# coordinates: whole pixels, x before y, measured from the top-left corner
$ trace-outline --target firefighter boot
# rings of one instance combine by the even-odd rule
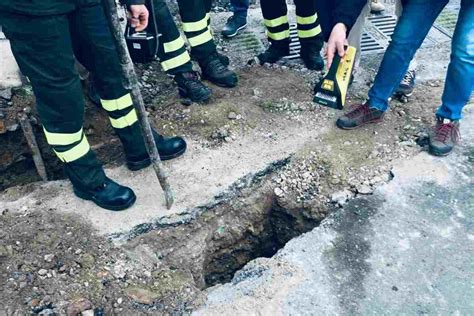
[[[307,41],[301,40],[301,57],[305,65],[308,69],[312,70],[321,71],[324,67],[324,61],[320,53],[324,43],[321,36],[321,39],[317,38],[312,39]]]
[[[238,78],[236,73],[230,70],[224,65],[219,57],[218,52],[212,54],[205,59],[198,61],[202,71],[202,77],[207,80],[219,86],[226,87],[235,87],[238,82]]]
[[[257,57],[261,65],[262,65],[266,63],[275,63],[282,58],[289,55],[289,47],[290,41],[289,39],[287,40],[275,41],[271,43],[271,44],[266,51],[258,55]]]
[[[165,137],[159,134],[152,128],[153,135],[160,157],[162,161],[170,160],[178,157],[182,155],[186,150],[187,146],[185,140],[182,138],[177,136],[175,137]],[[130,170],[135,171],[140,170],[147,167],[151,164],[151,160],[147,152],[145,152],[138,156],[126,155],[127,166]]]
[[[212,94],[212,90],[203,84],[196,72],[185,72],[183,73],[179,73],[175,75],[174,79],[178,86],[180,97],[187,98],[194,102],[205,102],[210,98]]]
[[[120,211],[128,208],[134,204],[137,198],[131,188],[120,185],[107,177],[103,184],[93,189],[81,187],[77,185],[73,185],[73,190],[76,196],[82,199],[91,201],[102,208],[114,211]]]

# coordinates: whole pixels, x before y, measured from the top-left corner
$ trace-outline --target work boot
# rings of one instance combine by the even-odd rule
[[[429,149],[429,153],[435,156],[446,156],[452,151],[455,146],[460,140],[459,120],[454,121],[447,119],[437,117],[437,122],[432,133],[430,137]]]
[[[371,108],[368,102],[364,103],[366,104],[356,105],[355,104],[355,108],[346,114],[342,116],[337,120],[336,125],[340,128],[345,130],[349,130],[357,128],[367,124],[382,122],[385,112],[379,110],[374,108]]]
[[[237,74],[233,71],[229,70],[222,62],[219,57],[218,52],[212,54],[204,60],[199,62],[202,72],[202,77],[207,80],[219,86],[226,87],[234,87],[238,84],[238,79]]]
[[[217,54],[219,59],[223,65],[227,67],[228,66],[230,65],[230,61],[229,57],[228,57],[225,55],[218,52]]]
[[[91,201],[102,208],[114,211],[119,211],[127,209],[135,203],[136,197],[132,189],[121,185],[108,178],[106,178],[105,182],[99,187],[92,189],[79,188],[79,186],[73,186],[73,190],[76,196],[82,199]]]
[[[212,94],[212,90],[203,84],[196,72],[183,72],[175,75],[174,79],[178,86],[180,96],[184,98],[188,98],[194,102],[202,102],[206,101],[210,98]]]
[[[247,21],[245,16],[240,16],[232,15],[227,21],[225,25],[222,30],[222,35],[227,38],[231,38],[237,35],[240,30],[244,29],[247,25]]]
[[[178,157],[185,153],[187,147],[186,143],[184,139],[180,137],[164,137],[160,135],[153,129],[152,130],[153,134],[160,158],[163,161],[170,160]],[[151,164],[151,160],[147,152],[141,156],[135,157],[130,156],[126,158],[127,162],[127,166],[130,170],[135,171],[140,170],[147,167]]]
[[[316,39],[306,42],[301,40],[301,57],[304,62],[305,66],[309,69],[318,71],[323,70],[324,66],[324,61],[320,53],[324,43],[323,40]]]
[[[416,77],[416,73],[415,70],[409,70],[405,75],[401,82],[400,82],[399,86],[395,92],[395,95],[403,95],[408,97],[412,95],[414,90]]]
[[[383,12],[385,10],[385,6],[377,0],[371,0],[370,6],[371,12],[371,13],[376,14]]]
[[[287,40],[275,41],[271,43],[267,50],[264,52],[258,55],[257,57],[260,63],[260,65],[262,65],[266,63],[271,63],[269,64],[275,63],[282,58],[289,55],[290,51],[289,50],[290,39]]]

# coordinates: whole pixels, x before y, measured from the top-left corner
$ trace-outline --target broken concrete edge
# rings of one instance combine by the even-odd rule
[[[280,170],[291,162],[294,153],[285,158],[271,162],[267,167],[254,173],[250,173],[237,180],[225,190],[214,197],[211,202],[168,216],[161,217],[151,222],[141,224],[137,225],[127,232],[120,232],[107,235],[106,237],[118,244],[124,243],[151,231],[164,228],[175,227],[185,224],[188,224],[195,220],[204,213],[213,209],[216,207],[228,202],[237,197],[243,189],[249,188],[262,182],[265,177],[275,172]]]

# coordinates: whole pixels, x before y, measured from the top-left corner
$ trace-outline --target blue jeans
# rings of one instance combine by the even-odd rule
[[[398,86],[416,52],[423,42],[434,22],[449,0],[410,0],[405,4],[398,24],[392,37],[392,41],[386,52],[373,85],[369,92],[369,105],[385,112],[389,106],[388,101]],[[460,13],[452,41],[451,60],[448,69],[441,106],[436,114],[441,117],[456,120],[460,119],[463,107],[467,104],[474,88],[474,0],[462,0]]]
[[[238,17],[247,18],[247,13],[249,6],[249,0],[231,0],[230,2],[231,4],[232,10],[235,16]]]

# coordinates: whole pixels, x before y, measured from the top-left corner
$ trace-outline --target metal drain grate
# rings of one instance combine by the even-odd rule
[[[262,42],[256,34],[250,31],[244,31],[237,37],[233,39],[230,43],[230,47],[232,51],[242,54],[256,55],[260,53],[264,48]]]
[[[455,30],[456,24],[458,19],[459,11],[455,9],[447,8],[441,12],[441,13],[435,23],[435,28],[439,30],[442,33],[451,38],[452,38]]]
[[[381,16],[372,16],[368,18],[368,21],[381,33],[387,38],[390,38],[394,32],[395,27],[397,23],[397,18],[396,16],[388,15],[383,15]]]
[[[368,54],[381,53],[385,50],[385,46],[375,39],[371,34],[366,32],[362,35],[361,44],[361,54]]]
[[[297,28],[297,24],[295,23],[290,23],[290,54],[284,58],[289,59],[296,59],[300,57],[301,46],[298,35]]]

